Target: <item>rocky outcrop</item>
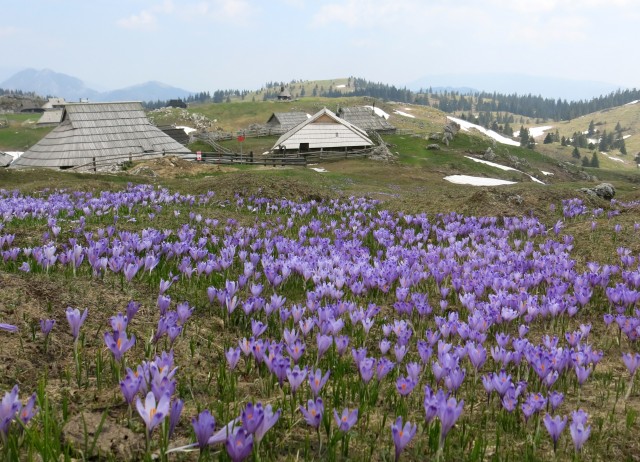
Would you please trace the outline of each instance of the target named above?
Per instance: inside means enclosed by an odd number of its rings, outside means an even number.
[[[614,198],[616,193],[614,186],[609,183],[602,183],[592,188],[581,188],[579,191],[587,194],[593,197],[598,197],[606,200],[610,200]]]

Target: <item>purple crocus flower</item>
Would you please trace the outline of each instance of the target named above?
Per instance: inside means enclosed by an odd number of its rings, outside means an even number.
[[[395,363],[388,359],[383,357],[377,361],[376,368],[376,380],[380,381],[395,368]]]
[[[242,426],[245,431],[250,434],[253,434],[258,428],[261,425],[264,418],[264,410],[260,402],[254,406],[254,403],[249,402],[242,411],[241,416]]]
[[[164,316],[166,313],[170,305],[171,300],[170,296],[160,294],[157,299],[157,306],[159,310],[160,314],[160,316]]]
[[[72,335],[75,342],[78,338],[80,329],[86,318],[88,313],[88,309],[85,309],[81,315],[79,309],[75,308],[68,307],[66,310],[66,316],[71,329]]]
[[[399,460],[400,454],[414,436],[418,426],[409,422],[403,423],[402,417],[400,415],[391,426],[392,436],[395,448],[395,455],[396,461]]]
[[[156,426],[164,420],[169,411],[170,399],[169,395],[164,394],[156,404],[155,395],[151,392],[147,393],[144,405],[142,403],[140,398],[138,397],[136,401],[136,407],[146,426],[147,433],[150,434]]]
[[[188,302],[181,302],[176,307],[178,322],[180,325],[184,325],[191,316],[193,312],[194,308],[189,306]]]
[[[358,417],[358,410],[357,408],[350,412],[348,408],[345,408],[342,412],[341,417],[338,413],[336,409],[333,410],[335,420],[338,427],[342,432],[346,432],[350,430],[354,426],[357,421]]]
[[[18,326],[14,326],[13,324],[7,324],[3,322],[0,322],[0,330],[5,330],[8,332],[18,332]]]
[[[316,369],[315,372],[309,372],[309,384],[315,399],[317,398],[321,389],[322,389],[328,380],[331,371],[327,371],[323,377],[321,369]]]
[[[376,362],[374,358],[366,357],[359,362],[358,367],[362,380],[366,385],[373,377],[374,373],[376,370]]]
[[[333,338],[328,335],[318,335],[317,340],[317,359],[319,360],[324,354],[331,346],[333,342]]]
[[[9,428],[11,422],[16,415],[21,410],[22,405],[18,397],[19,390],[18,385],[15,385],[11,391],[6,393],[0,403],[0,440],[5,441]]]
[[[237,365],[239,361],[240,357],[241,350],[239,347],[233,348],[230,347],[225,353],[225,356],[230,370],[234,370]]]
[[[23,425],[26,425],[35,415],[38,411],[38,408],[35,407],[36,397],[35,393],[30,397],[25,406],[23,406],[19,413],[19,418]]]
[[[640,365],[640,353],[622,353],[622,359],[630,374],[633,376]]]
[[[564,394],[560,392],[552,391],[549,395],[549,402],[551,406],[552,412],[556,410],[562,403],[564,399]]]
[[[134,372],[131,369],[127,368],[127,372],[123,380],[120,381],[120,388],[123,395],[128,405],[131,405],[141,386],[143,378],[141,375],[138,375]]]
[[[411,393],[415,387],[417,383],[410,377],[406,377],[400,376],[396,381],[396,388],[399,394],[403,396],[406,396]]]
[[[324,410],[323,400],[318,397],[314,400],[308,400],[306,410],[303,406],[299,406],[300,411],[303,415],[307,424],[312,427],[318,429],[321,422]]]
[[[170,409],[169,424],[168,437],[171,438],[174,432],[180,418],[184,405],[184,401],[180,399],[176,399],[171,402]]]
[[[104,337],[105,343],[112,353],[116,361],[120,361],[126,351],[127,351],[135,344],[136,340],[135,335],[132,335],[131,338],[127,338],[126,332],[122,331],[123,332],[117,332],[114,334],[108,333],[110,332],[105,332]]]
[[[246,459],[251,454],[253,447],[253,436],[243,428],[239,428],[227,437],[225,444],[227,452],[233,462],[240,462]]]
[[[562,418],[559,416],[551,417],[551,414],[546,414],[543,419],[545,426],[551,437],[553,441],[554,447],[554,453],[556,452],[558,440],[567,423],[567,417]]]
[[[271,404],[267,404],[264,408],[264,417],[261,424],[259,425],[254,434],[255,441],[260,442],[268,430],[272,428],[279,419],[281,413],[281,409],[274,413]]]
[[[208,446],[210,437],[213,436],[215,428],[215,418],[210,414],[209,410],[203,410],[197,417],[193,417],[191,421],[198,445],[201,451]]]
[[[335,337],[334,340],[336,346],[336,350],[341,357],[346,351],[348,347],[349,343],[349,337],[345,335]]]
[[[48,336],[54,326],[56,322],[54,319],[41,319],[40,322],[41,330],[45,337]]]
[[[308,371],[306,367],[302,370],[297,364],[293,369],[289,367],[286,371],[286,376],[291,388],[292,393],[295,395],[296,392],[305,379]]]
[[[576,451],[580,452],[584,444],[590,435],[591,426],[587,426],[588,414],[581,409],[572,412],[572,421],[570,425],[570,432]]]
[[[438,414],[441,424],[440,446],[443,447],[445,439],[448,433],[456,423],[462,412],[464,404],[464,399],[457,402],[455,398],[451,397],[445,401],[444,399],[440,402],[440,406],[438,410]]]
[[[122,313],[118,313],[117,315],[110,318],[110,324],[113,330],[116,334],[125,332],[128,325],[128,318],[124,315]]]

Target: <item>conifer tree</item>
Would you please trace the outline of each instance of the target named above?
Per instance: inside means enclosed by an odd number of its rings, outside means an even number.
[[[592,168],[599,168],[599,161],[596,150],[595,152],[594,150],[590,163]]]
[[[572,157],[578,159],[582,158],[581,157],[581,154],[577,146],[575,146],[573,151],[572,153]]]

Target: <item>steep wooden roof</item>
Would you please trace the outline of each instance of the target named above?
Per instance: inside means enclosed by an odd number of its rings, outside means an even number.
[[[360,106],[355,107],[344,107],[339,109],[337,115],[347,121],[366,131],[371,130],[381,132],[393,132],[397,129],[385,119],[379,116],[371,109]]]
[[[27,151],[13,163],[11,167],[39,167],[64,168],[89,164],[94,158],[103,165],[111,161],[115,163],[122,162],[129,154],[139,160],[141,156],[156,157],[164,152],[189,154],[190,151],[150,123],[145,114],[140,102],[119,102],[115,103],[91,103],[69,104],[65,106],[62,122],[45,137]]]
[[[272,127],[279,127],[286,131],[294,127],[307,120],[309,117],[306,113],[302,112],[274,112],[271,116],[265,125]]]
[[[296,150],[300,148],[300,144],[308,144],[309,149],[339,149],[347,147],[366,147],[374,145],[364,131],[348,122],[338,117],[331,111],[325,108],[281,136],[276,143],[273,149],[279,149],[281,145],[288,150]]]
[[[0,167],[6,167],[10,165],[13,160],[13,156],[10,155],[2,152],[0,152]]]
[[[50,109],[45,111],[40,118],[36,124],[40,126],[47,125],[56,125],[60,123],[64,114],[64,109],[61,108],[57,109]]]

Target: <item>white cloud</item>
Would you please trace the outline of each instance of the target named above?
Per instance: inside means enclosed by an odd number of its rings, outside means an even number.
[[[181,4],[180,9],[176,11],[176,16],[180,19],[187,22],[202,20],[213,22],[231,22],[237,25],[247,24],[254,17],[256,12],[259,8],[252,5],[250,0],[201,0],[193,2]]]
[[[323,26],[333,23],[341,23],[352,28],[399,28],[416,27],[426,33],[444,22],[453,26],[470,21],[476,21],[485,16],[482,7],[467,5],[463,2],[451,3],[444,0],[431,0],[427,2],[416,0],[346,0],[341,2],[335,2],[322,5],[312,17],[312,26]]]
[[[157,29],[160,20],[169,16],[172,20],[176,19],[187,22],[203,19],[219,22],[230,21],[237,23],[245,23],[255,10],[248,0],[204,0],[189,2],[181,2],[179,8],[173,4],[173,0],[164,0],[164,1],[121,20],[116,23],[121,27],[130,29],[151,30]]]
[[[117,25],[123,28],[137,30],[155,30],[158,25],[158,15],[167,15],[173,12],[174,8],[172,0],[164,0],[164,1],[144,10],[137,14],[133,14],[117,21]]]
[[[117,21],[117,25],[121,27],[126,29],[139,30],[154,30],[157,26],[157,19],[156,15],[149,11],[145,10],[138,13],[140,14],[135,14]]]

